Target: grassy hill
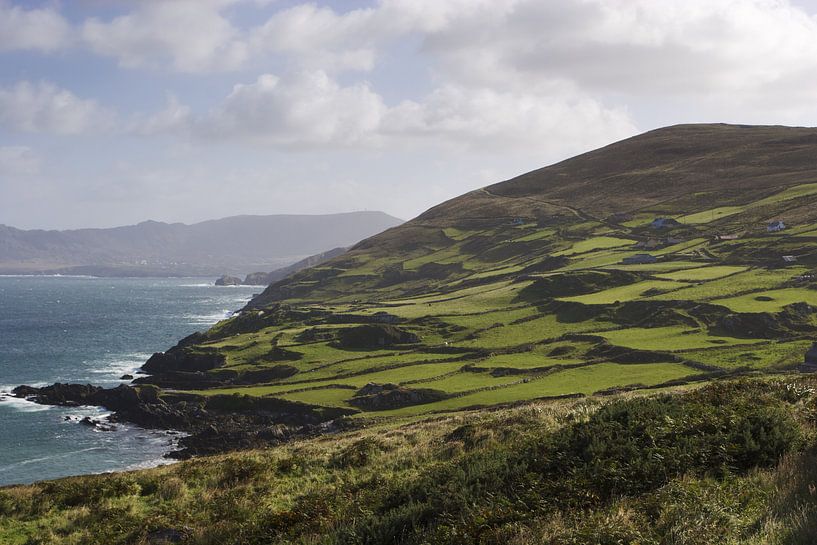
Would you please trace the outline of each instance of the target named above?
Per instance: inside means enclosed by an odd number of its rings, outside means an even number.
[[[807,544],[817,539],[815,410],[817,383],[812,375],[792,375],[817,335],[817,129],[696,125],[657,130],[443,203],[409,222],[362,241],[345,254],[273,284],[235,316],[151,359],[137,389],[95,394],[147,403],[147,416],[187,423],[178,407],[197,417],[206,429],[190,429],[223,450],[262,445],[266,448],[186,461],[172,467],[110,476],[83,477],[0,490],[0,543],[161,543],[164,536],[184,543],[439,544]],[[249,421],[258,428],[250,440],[232,431]],[[784,221],[786,229],[770,233],[771,221]]]
[[[443,203],[411,221],[363,241],[346,254],[271,285],[241,313],[176,351],[175,357],[207,355],[219,364],[206,372],[213,378],[207,389],[186,388],[199,395],[234,394],[269,397],[357,411],[359,417],[416,415],[524,400],[647,388],[734,374],[787,371],[800,364],[816,333],[817,282],[811,275],[817,262],[817,129],[692,124],[653,131]],[[249,379],[273,367],[282,373],[275,381]],[[768,233],[768,223],[783,220],[787,229]],[[624,264],[639,253],[651,256],[646,263]],[[668,228],[654,228],[655,218],[673,218]],[[382,387],[362,390],[370,382]]]

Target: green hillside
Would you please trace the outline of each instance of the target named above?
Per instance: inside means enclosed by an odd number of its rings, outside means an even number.
[[[173,543],[204,545],[433,545],[670,545],[808,545],[817,537],[817,506],[814,489],[817,476],[814,437],[815,380],[811,376],[796,381],[762,380],[718,383],[690,391],[647,396],[631,393],[608,400],[589,399],[539,402],[493,411],[467,411],[418,422],[406,419],[341,434],[294,441],[272,448],[192,460],[168,467],[117,474],[78,477],[0,489],[0,543],[11,545],[155,545]]]
[[[359,243],[348,253],[272,285],[239,314],[171,352],[175,362],[203,358],[216,363],[185,384],[184,373],[167,382],[161,357],[153,362],[150,382],[201,395],[234,394],[269,397],[355,411],[354,418],[423,414],[532,399],[659,387],[727,375],[791,370],[800,364],[817,331],[817,281],[811,275],[817,264],[817,129],[689,124],[657,130],[456,198],[433,208],[412,221]],[[768,224],[781,219],[787,226],[780,232],[768,232]],[[657,217],[675,220],[660,229],[651,224]]]

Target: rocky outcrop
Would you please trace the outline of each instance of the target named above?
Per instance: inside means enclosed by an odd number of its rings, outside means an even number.
[[[255,272],[247,275],[243,281],[243,285],[256,286],[265,286],[270,284],[273,280],[269,280],[272,273],[260,272]]]
[[[802,372],[807,372],[812,373],[817,372],[817,342],[814,342],[812,346],[806,354],[804,359],[804,363],[800,365],[799,370]]]
[[[189,351],[182,349],[172,349],[163,353],[154,353],[141,368],[144,372],[150,374],[155,374],[173,372],[199,372],[208,371],[223,366],[226,360],[224,355],[214,352],[202,353]]]
[[[384,324],[369,324],[360,326],[340,329],[338,333],[337,346],[346,349],[372,349],[392,346],[399,344],[409,344],[419,342],[419,338],[414,334],[396,326]]]
[[[307,268],[316,266],[346,252],[347,248],[339,247],[306,258],[289,266],[266,273],[264,272],[258,272],[252,273],[246,276],[243,282],[244,285],[266,286],[283,279],[290,275]]]
[[[237,277],[227,275],[223,275],[215,281],[215,286],[235,286],[242,285],[242,279]]]
[[[429,389],[412,389],[399,386],[395,384],[382,384],[369,383],[358,391],[349,403],[364,410],[373,411],[387,410],[439,401],[448,397],[445,392]]]
[[[136,387],[124,385],[109,389],[83,384],[56,384],[40,388],[21,386],[12,391],[14,395],[40,404],[68,406],[91,405],[103,407],[114,412],[110,417],[109,422],[129,422],[143,427],[183,431],[190,434],[180,440],[181,451],[171,453],[171,457],[182,458],[200,454],[210,454],[240,449],[257,448],[291,438],[332,431],[351,424],[343,422],[333,422],[338,418],[358,412],[352,409],[319,407],[273,398],[227,395],[202,396],[182,393],[161,393],[155,386],[143,385]]]

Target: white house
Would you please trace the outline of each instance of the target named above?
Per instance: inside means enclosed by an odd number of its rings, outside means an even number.
[[[778,232],[787,228],[784,222],[780,220],[776,220],[768,224],[767,229],[768,232]]]

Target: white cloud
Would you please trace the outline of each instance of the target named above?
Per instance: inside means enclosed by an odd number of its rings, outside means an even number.
[[[191,119],[191,109],[187,106],[181,103],[175,95],[170,94],[167,98],[165,109],[148,116],[140,116],[131,122],[127,132],[146,135],[161,133],[173,132],[180,129],[184,129]]]
[[[300,73],[287,78],[280,78],[270,74],[261,75],[254,83],[237,85],[219,108],[197,124],[195,128],[199,133],[215,139],[237,139],[269,145],[300,146],[345,146],[357,144],[371,144],[377,136],[377,127],[386,109],[380,96],[373,92],[367,84],[363,83],[342,87],[323,72]]]
[[[595,0],[544,2],[532,0],[516,0],[512,6],[464,18],[427,36],[425,48],[439,63],[439,70],[448,77],[474,85],[527,88],[551,79],[567,79],[590,93],[619,93],[628,97],[651,96],[697,96],[706,99],[740,100],[793,73],[813,73],[817,68],[817,20],[783,0],[686,0],[682,2],[656,2],[652,0]]]
[[[7,175],[28,175],[37,173],[40,168],[40,160],[31,148],[24,146],[6,146],[0,148],[0,174]]]
[[[635,134],[637,130],[626,111],[619,109],[612,109],[574,89],[554,89],[549,93],[500,92],[487,88],[471,88],[453,85],[448,85],[437,89],[421,102],[405,101],[389,111],[382,124],[383,133],[402,139],[426,140],[435,143],[445,142],[457,147],[497,151],[531,151],[548,152],[551,156],[580,151]]]
[[[91,50],[99,54],[116,58],[122,66],[130,68],[169,66],[180,72],[203,72],[236,68],[246,60],[246,46],[240,39],[240,33],[220,11],[232,2],[228,0],[166,0],[160,1],[139,2],[134,11],[107,21],[89,19],[82,25],[81,32],[82,39]]]
[[[46,82],[32,83],[24,80],[10,87],[0,88],[0,127],[27,132],[44,132],[62,134],[75,134],[110,130],[115,116],[92,100],[82,99],[71,92]]]
[[[270,74],[262,75],[254,83],[238,85],[219,107],[206,116],[191,121],[186,125],[194,135],[214,140],[248,142],[263,145],[306,148],[355,146],[364,148],[399,149],[405,145],[437,147],[441,145],[462,149],[572,152],[633,134],[637,131],[624,110],[608,108],[569,85],[553,85],[548,93],[499,92],[486,88],[476,89],[452,85],[442,86],[418,101],[404,101],[391,107],[365,83],[343,86],[322,71],[279,77]]]
[[[0,1],[0,51],[5,51],[19,49],[28,49],[46,51],[54,51],[69,44],[71,39],[71,28],[67,21],[57,12],[50,8],[36,9],[27,10],[17,6],[9,6],[6,2]]]

